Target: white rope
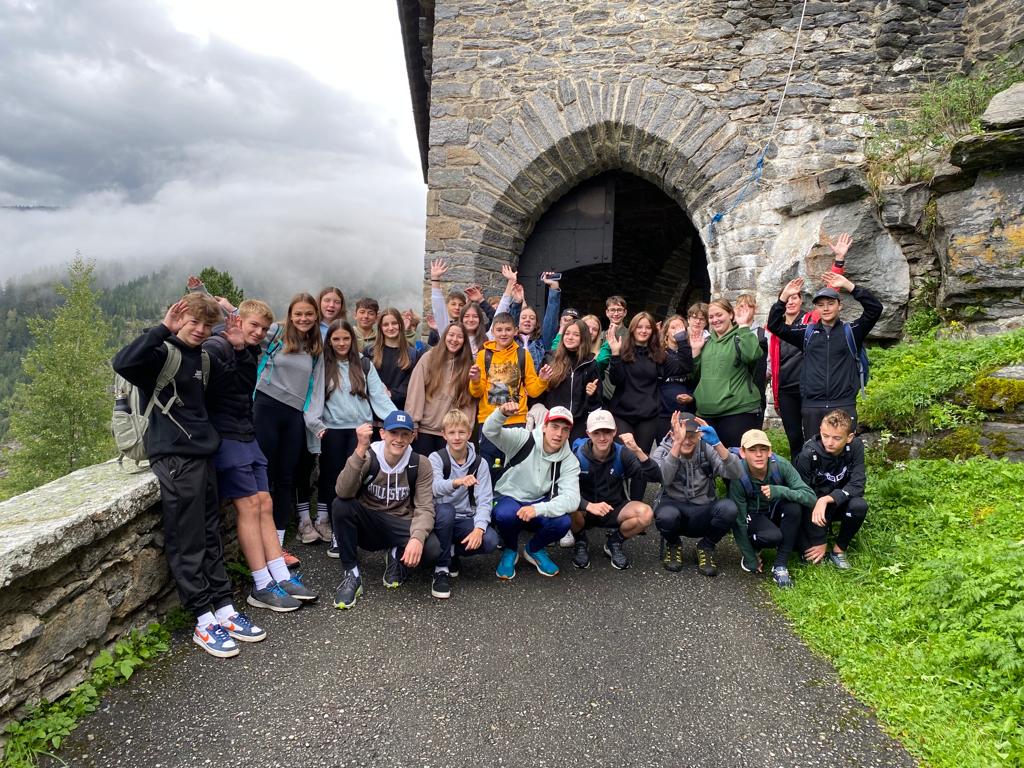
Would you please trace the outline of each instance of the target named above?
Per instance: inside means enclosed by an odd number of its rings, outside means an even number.
[[[777,127],[780,118],[783,105],[787,95],[789,86],[791,81],[800,44],[800,40],[805,17],[806,8],[808,0],[803,0],[803,3],[792,55],[787,77],[768,139],[764,146],[765,152],[774,139]]]

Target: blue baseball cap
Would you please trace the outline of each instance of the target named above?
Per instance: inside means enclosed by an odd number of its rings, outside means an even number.
[[[394,410],[385,419],[382,426],[384,430],[390,431],[401,430],[407,430],[412,431],[415,427],[414,422],[409,413],[402,410]]]

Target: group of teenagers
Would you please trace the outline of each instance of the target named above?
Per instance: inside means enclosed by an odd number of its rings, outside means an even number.
[[[883,308],[873,294],[844,277],[845,256],[852,242],[846,233],[828,242],[836,257],[804,312],[804,280],[789,280],[759,328],[754,297],[718,298],[659,321],[643,310],[629,319],[624,298],[606,299],[606,322],[561,305],[560,284],[547,272],[544,313],[526,304],[516,271],[506,265],[504,294],[487,302],[478,286],[444,289],[445,262],[430,264],[432,316],[427,323],[365,297],[356,302],[352,322],[340,288],[295,295],[280,323],[266,302],[249,299],[235,307],[190,277],[188,293],[168,309],[162,322],[116,353],[112,367],[152,404],[145,439],[147,457],[160,484],[166,556],[183,605],[197,617],[193,641],[215,657],[237,656],[241,643],[263,640],[267,632],[234,605],[221,540],[221,504],[234,505],[239,545],[253,576],[248,605],[280,612],[294,611],[318,596],[300,577],[299,559],[285,549],[285,531],[298,518],[297,541],[308,545],[322,541],[340,562],[341,580],[332,599],[336,608],[353,608],[364,591],[358,550],[384,552],[384,586],[399,587],[416,567],[432,568],[431,595],[448,599],[463,558],[498,552],[496,576],[515,579],[521,558],[545,578],[560,573],[547,547],[569,547],[574,568],[591,567],[589,531],[602,530],[603,552],[615,570],[630,567],[624,543],[654,526],[661,535],[660,562],[671,573],[684,569],[683,538],[696,539],[695,566],[705,576],[717,575],[716,544],[732,530],[745,572],[762,572],[762,550],[775,549],[771,575],[780,588],[793,586],[788,565],[794,552],[806,563],[851,567],[845,552],[866,516],[864,450],[856,434],[856,398],[862,379],[858,353]],[[774,453],[763,427],[769,383],[788,438],[792,463]],[[862,315],[848,323],[839,318],[844,291],[861,303]],[[652,506],[644,501],[649,482],[662,486]]]

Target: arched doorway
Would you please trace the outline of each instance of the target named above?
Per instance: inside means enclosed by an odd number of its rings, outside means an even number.
[[[519,263],[520,282],[524,285],[528,304],[543,308],[544,298],[538,275],[547,270],[563,272],[561,307],[573,307],[604,319],[605,297],[618,294],[626,299],[630,315],[645,309],[660,319],[711,295],[705,248],[695,227],[679,205],[655,185],[624,171],[612,171],[587,179],[554,203],[540,218],[526,242]]]

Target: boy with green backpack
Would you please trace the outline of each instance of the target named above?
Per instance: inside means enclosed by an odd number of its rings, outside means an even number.
[[[805,484],[790,462],[774,453],[769,438],[762,430],[754,429],[742,434],[738,454],[744,462],[744,471],[738,480],[733,480],[729,485],[729,497],[738,508],[734,534],[742,555],[741,568],[748,572],[760,571],[762,567],[759,549],[776,548],[776,555],[772,571],[773,580],[781,588],[790,588],[793,584],[788,569],[788,561],[797,541],[805,509],[813,508],[817,500],[815,493]]]

